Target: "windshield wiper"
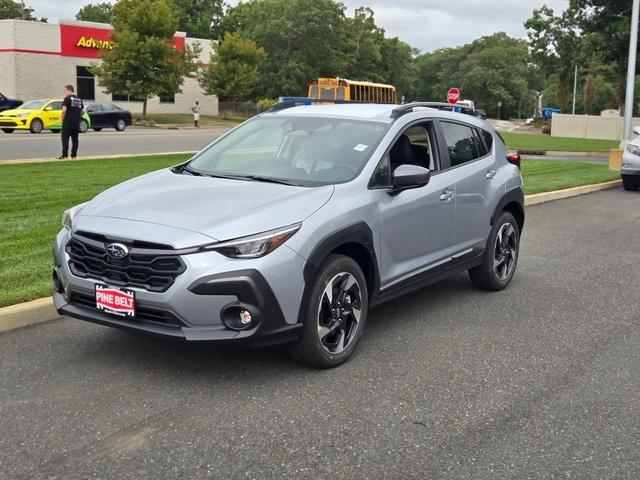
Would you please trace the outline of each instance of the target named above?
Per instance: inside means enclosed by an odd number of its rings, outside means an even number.
[[[187,172],[194,176],[202,176],[203,174],[190,168],[187,163],[183,165],[179,166],[172,169],[174,173],[181,173],[186,171]]]
[[[300,185],[293,182],[287,180],[269,177],[260,176],[256,175],[242,175],[237,178],[245,178],[256,181],[280,184],[292,186],[298,186]]]

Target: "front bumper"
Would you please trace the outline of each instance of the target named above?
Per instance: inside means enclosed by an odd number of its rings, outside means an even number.
[[[140,288],[130,288],[136,292],[136,317],[132,319],[109,315],[95,308],[94,285],[104,281],[74,276],[69,269],[69,258],[64,247],[69,239],[69,233],[64,228],[55,240],[53,248],[54,262],[54,304],[59,314],[107,326],[192,341],[207,341],[269,345],[297,340],[301,326],[296,322],[302,291],[282,293],[285,277],[301,276],[298,285],[302,284],[302,273],[304,264],[299,256],[285,246],[260,259],[248,260],[231,260],[215,252],[186,255],[181,257],[187,266],[186,271],[177,277],[174,284],[164,292],[153,292]],[[226,326],[222,319],[232,315],[238,315],[240,310],[249,310],[254,321],[247,330],[234,330]],[[275,264],[275,272],[267,279],[260,271],[271,272]],[[291,293],[299,295],[297,305],[293,305]]]
[[[0,117],[0,128],[24,129],[28,129],[28,118],[6,117]]]
[[[640,175],[640,156],[635,155],[631,153],[625,149],[623,155],[621,165],[621,175]]]

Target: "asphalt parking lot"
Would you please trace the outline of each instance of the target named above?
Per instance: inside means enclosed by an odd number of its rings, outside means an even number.
[[[373,311],[363,341],[352,360],[337,370],[317,371],[295,365],[280,349],[235,351],[203,345],[194,346],[130,334],[66,318],[0,335],[0,479],[156,479],[195,478],[496,479],[552,478],[635,479],[640,477],[640,306],[640,279],[638,239],[640,228],[640,195],[615,189],[528,208],[519,266],[511,287],[500,293],[475,291],[464,274],[394,301]]]
[[[79,157],[88,156],[145,154],[152,154],[169,152],[198,151],[230,129],[226,127],[205,127],[196,130],[192,128],[180,129],[130,127],[122,133],[114,130],[104,130],[100,132],[89,131],[79,137]],[[61,154],[61,140],[60,135],[47,131],[40,134],[32,134],[28,132],[15,132],[11,134],[0,133],[0,160],[55,158]]]

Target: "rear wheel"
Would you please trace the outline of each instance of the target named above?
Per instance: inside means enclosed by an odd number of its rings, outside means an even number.
[[[79,124],[79,129],[80,133],[86,133],[88,130],[89,126],[86,120],[82,119]]]
[[[622,175],[623,188],[628,191],[637,191],[640,187],[640,175]]]
[[[116,123],[115,125],[115,129],[118,131],[124,131],[126,128],[126,123],[123,119],[119,119]]]
[[[504,211],[498,218],[491,231],[483,258],[482,264],[469,270],[469,274],[473,284],[482,289],[495,291],[504,289],[508,286],[515,272],[519,254],[519,246],[520,234],[518,225],[513,215],[509,212]]]
[[[312,287],[305,313],[301,337],[298,341],[288,347],[290,355],[297,361],[318,368],[330,368],[338,366],[347,360],[355,349],[362,335],[367,318],[368,304],[368,295],[365,277],[359,265],[352,258],[341,255],[331,255],[321,268]]]
[[[11,128],[2,128],[2,130],[3,132],[8,134],[13,133],[15,129]]]
[[[33,119],[30,125],[29,129],[31,133],[41,133],[43,129],[43,121],[37,118]]]

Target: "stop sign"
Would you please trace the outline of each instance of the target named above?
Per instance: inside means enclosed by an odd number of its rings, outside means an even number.
[[[460,92],[457,88],[453,87],[448,91],[447,95],[447,99],[448,103],[452,104],[456,104],[459,101],[460,97]]]

